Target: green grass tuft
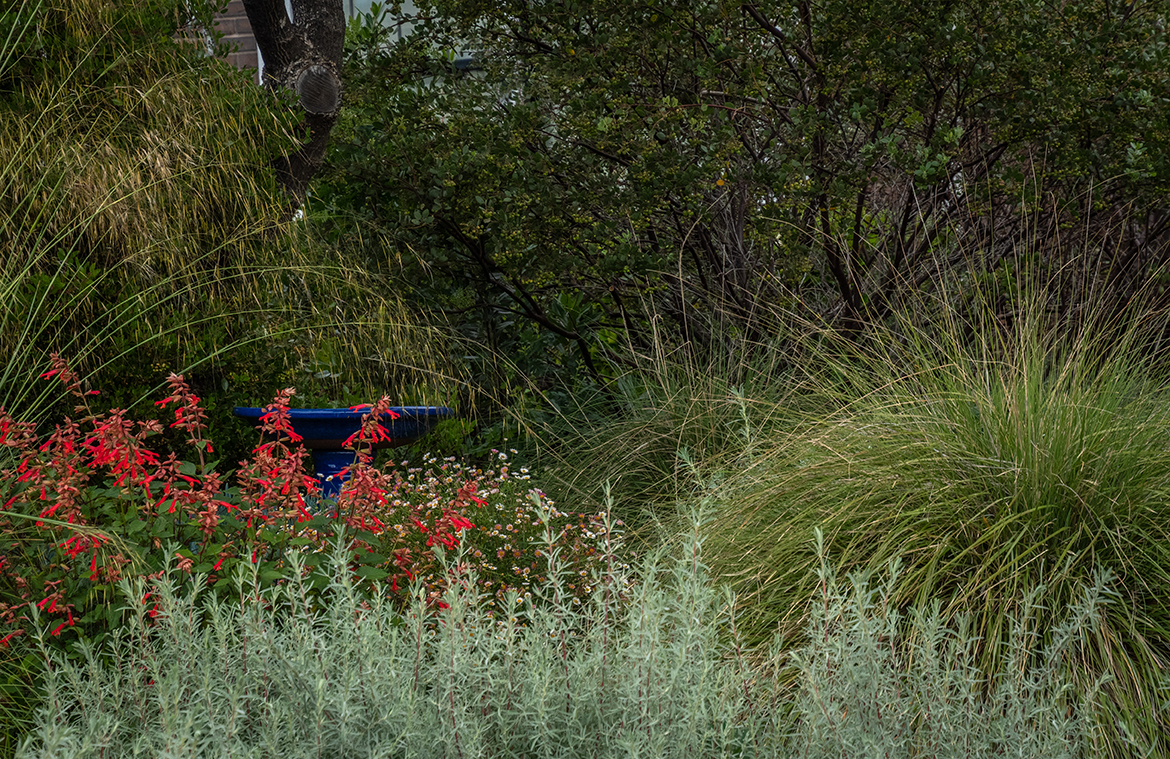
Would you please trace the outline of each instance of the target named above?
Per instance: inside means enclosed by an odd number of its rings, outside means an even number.
[[[819,558],[806,539],[814,528],[823,528],[829,550],[845,571],[880,567],[897,555],[905,566],[890,594],[898,609],[935,598],[945,619],[965,615],[979,640],[976,661],[985,672],[1001,672],[1009,663],[1002,654],[1022,598],[1038,586],[1036,627],[1046,636],[1102,566],[1115,573],[1119,601],[1104,610],[1089,639],[1064,664],[1082,688],[1108,674],[1097,718],[1109,754],[1166,750],[1167,723],[1157,694],[1170,654],[1170,396],[1155,364],[1143,355],[1137,324],[1123,329],[1088,319],[1080,330],[1054,328],[1037,307],[1023,313],[1009,330],[992,318],[970,330],[948,323],[930,340],[922,329],[878,329],[869,351],[846,347],[812,373],[805,392],[821,411],[798,418],[788,429],[759,444],[766,452],[726,478],[713,495],[720,505],[709,546],[715,571],[739,591],[745,627],[756,641],[778,631],[797,636],[808,622],[808,599]]]

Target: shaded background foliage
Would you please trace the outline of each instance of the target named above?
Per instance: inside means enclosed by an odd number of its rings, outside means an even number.
[[[515,357],[545,387],[581,382],[603,388],[661,335],[706,355],[731,345],[784,346],[781,312],[857,332],[956,278],[1017,277],[1004,263],[1026,259],[1062,310],[1076,312],[1091,289],[1122,303],[1164,262],[1166,252],[1167,112],[1166,3],[1084,2],[1059,7],[1030,0],[984,3],[793,3],[445,2],[423,2],[405,43],[373,22],[351,26],[347,55],[347,105],[315,206],[324,227],[367,261],[399,274],[420,301],[436,304],[465,334]],[[474,71],[453,67],[454,51],[474,51]]]

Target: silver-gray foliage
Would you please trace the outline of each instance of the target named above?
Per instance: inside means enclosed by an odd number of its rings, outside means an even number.
[[[874,587],[868,574],[859,572],[843,589],[824,557],[820,531],[816,537],[822,560],[819,576],[823,596],[814,605],[810,644],[793,658],[800,672],[801,693],[796,702],[797,754],[802,757],[930,757],[936,759],[991,757],[1050,758],[1088,755],[1091,743],[1091,703],[1104,681],[1098,681],[1079,691],[1066,678],[1065,658],[1074,654],[1084,632],[1098,621],[1098,610],[1106,598],[1109,575],[1103,570],[1044,644],[1035,623],[1043,588],[1034,588],[1022,600],[1007,640],[1004,670],[989,678],[975,668],[977,639],[966,618],[958,618],[952,630],[942,623],[939,602],[910,610],[907,621],[888,603],[898,574],[898,562],[892,564],[884,584]]]
[[[970,635],[948,632],[933,613],[912,615],[911,633],[902,638],[898,618],[859,580],[851,595],[840,590],[827,570],[809,645],[794,658],[801,686],[787,691],[780,685],[793,670],[754,661],[737,646],[731,600],[706,581],[698,520],[681,558],[650,557],[633,579],[614,571],[586,604],[574,604],[562,573],[553,570],[539,600],[515,598],[516,616],[493,619],[457,581],[445,596],[442,611],[428,610],[420,597],[401,615],[387,600],[358,592],[338,551],[335,578],[320,602],[296,582],[260,593],[255,577],[239,577],[240,600],[225,604],[197,591],[179,595],[173,577],[159,579],[148,602],[142,583],[124,585],[131,621],[101,652],[90,648],[85,664],[70,663],[44,649],[52,664],[38,731],[24,741],[18,757],[453,757],[567,757],[962,756],[1078,756],[1086,746],[1078,697],[1059,682],[1053,662],[1095,611],[1097,599],[1092,594],[1036,667],[1024,626],[1015,642],[1017,672],[980,694],[984,679],[969,667]],[[152,624],[148,609],[157,599],[160,611]]]

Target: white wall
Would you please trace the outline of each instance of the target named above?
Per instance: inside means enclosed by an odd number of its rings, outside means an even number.
[[[369,14],[372,3],[377,0],[343,0],[343,4],[347,17],[352,18],[359,14]],[[409,0],[404,0],[400,5],[403,16],[411,16],[417,14],[417,7]],[[409,25],[404,25],[399,28],[399,36],[401,36],[409,30]],[[391,4],[383,0],[380,4],[383,9],[387,8]],[[394,23],[391,17],[387,17],[387,23]]]

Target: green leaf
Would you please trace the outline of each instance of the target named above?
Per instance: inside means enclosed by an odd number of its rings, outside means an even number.
[[[376,581],[388,577],[389,573],[381,568],[369,566],[363,566],[356,569],[356,574],[360,577],[366,580]]]

